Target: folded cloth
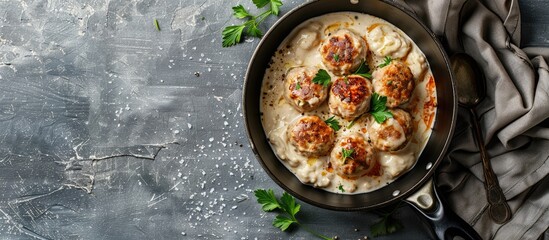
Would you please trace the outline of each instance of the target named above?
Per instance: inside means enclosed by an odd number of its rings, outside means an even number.
[[[547,64],[549,57],[549,48],[520,48],[521,26],[518,1],[484,0],[449,0],[445,1],[405,0],[393,1],[412,11],[445,42],[449,56],[455,52],[464,52],[470,55],[477,61],[484,73],[487,83],[487,96],[476,108],[484,139],[493,168],[513,213],[512,220],[502,225],[496,224],[490,218],[487,211],[488,205],[483,184],[484,178],[479,151],[475,141],[468,111],[460,108],[454,136],[446,157],[439,168],[436,178],[441,194],[447,199],[451,208],[460,216],[474,227],[484,239],[535,239],[544,234],[549,225],[549,176],[549,123],[549,68]]]

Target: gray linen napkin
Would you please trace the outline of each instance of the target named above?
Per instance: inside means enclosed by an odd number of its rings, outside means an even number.
[[[444,1],[406,0],[396,0],[395,2],[411,10],[420,18],[442,39],[446,40],[448,53],[463,51],[474,57],[483,70],[487,81],[487,97],[476,109],[494,170],[513,213],[512,220],[503,225],[496,224],[490,218],[487,212],[487,202],[483,184],[484,180],[479,152],[475,142],[467,110],[460,109],[454,137],[446,158],[439,168],[437,184],[455,212],[474,227],[484,239],[536,239],[549,227],[549,176],[549,123],[549,68],[547,62],[549,58],[549,48],[520,48],[520,13],[517,1],[485,0],[451,0]]]

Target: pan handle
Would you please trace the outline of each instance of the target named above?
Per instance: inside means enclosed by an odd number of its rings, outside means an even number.
[[[478,240],[482,240],[478,233],[466,222],[450,209],[444,206],[442,199],[440,198],[434,185],[432,178],[417,192],[406,199],[405,201],[426,217],[429,223],[434,230],[438,238],[438,239],[445,240],[452,239],[456,236],[459,236],[465,239]]]

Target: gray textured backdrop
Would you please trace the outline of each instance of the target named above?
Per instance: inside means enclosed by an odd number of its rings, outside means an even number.
[[[275,214],[262,212],[253,195],[253,189],[272,188],[279,194],[282,190],[270,180],[254,158],[247,141],[241,111],[241,86],[249,58],[258,41],[253,39],[232,48],[221,49],[221,31],[224,26],[241,22],[233,19],[230,7],[241,3],[256,12],[251,1],[207,0],[202,1],[138,0],[57,0],[17,1],[0,0],[0,239],[286,239],[308,239],[312,236],[302,230],[283,233],[270,225]],[[357,239],[369,234],[368,226],[378,219],[377,214],[361,212],[334,212],[303,204],[300,216],[303,223],[329,236],[338,236],[343,239]],[[549,46],[549,3],[541,0],[523,0],[521,4],[523,15],[523,46]],[[396,216],[404,222],[404,230],[385,238],[421,239],[428,238],[428,229],[409,208],[400,208]],[[283,1],[282,15],[302,1]],[[270,17],[262,26],[265,31],[275,19]],[[157,18],[162,30],[158,32],[152,23]]]

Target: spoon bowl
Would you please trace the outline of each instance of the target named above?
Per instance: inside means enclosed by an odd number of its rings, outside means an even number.
[[[482,71],[478,67],[474,59],[470,56],[464,53],[456,53],[450,58],[452,68],[457,83],[458,103],[465,107],[474,107],[486,97],[486,85]]]

